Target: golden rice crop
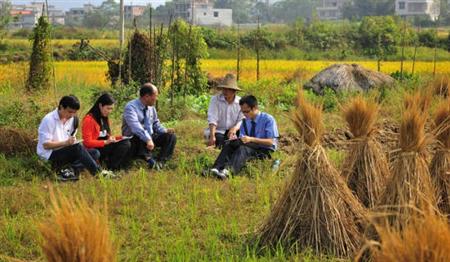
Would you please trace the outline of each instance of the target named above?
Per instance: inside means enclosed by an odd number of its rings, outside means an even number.
[[[87,62],[79,61],[66,61],[62,62],[55,62],[56,74],[57,81],[69,81],[72,83],[81,83],[105,86],[109,85],[105,75],[107,68],[106,62],[100,61],[91,61]],[[343,62],[333,61],[303,61],[299,60],[295,61],[285,60],[263,60],[260,65],[261,79],[285,79],[292,76],[298,70],[303,70],[305,79],[308,79],[318,72],[333,64]],[[235,72],[236,66],[236,61],[232,59],[206,59],[202,61],[202,70],[210,73],[214,77],[221,77],[230,72]],[[21,80],[23,73],[24,63],[15,63],[17,64],[0,65],[0,82],[9,81],[12,83],[16,83]],[[243,60],[241,64],[241,72],[240,79],[246,81],[252,81],[256,80],[256,60]],[[415,66],[416,73],[433,73],[433,62],[417,62]],[[400,66],[399,62],[383,62],[382,72],[387,73],[391,73],[399,70]],[[450,74],[450,61],[437,62],[437,74]],[[357,63],[365,67],[373,70],[377,69],[376,61],[347,61],[344,63]],[[412,66],[412,62],[405,62],[404,68],[408,71]],[[94,41],[113,41],[111,40],[92,40]]]

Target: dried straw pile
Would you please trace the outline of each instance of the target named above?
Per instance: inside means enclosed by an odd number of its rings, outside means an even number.
[[[264,246],[273,247],[280,243],[287,248],[297,245],[303,248],[310,247],[317,253],[324,253],[342,257],[350,257],[359,246],[361,242],[361,236],[362,222],[365,218],[365,210],[351,192],[340,175],[328,160],[325,150],[319,143],[324,130],[322,122],[322,112],[320,108],[308,104],[299,93],[298,107],[294,115],[294,123],[302,139],[303,143],[300,147],[299,157],[294,174],[286,185],[279,198],[273,207],[272,211],[259,230],[260,243]]]
[[[441,78],[437,78],[432,84],[433,90],[434,90],[434,94],[437,95],[445,97],[448,97],[450,93],[449,85],[450,81],[449,76],[442,76]]]
[[[364,205],[366,207],[371,208],[375,207],[384,188],[387,179],[389,175],[389,168],[387,159],[380,144],[375,138],[376,129],[375,124],[377,119],[379,108],[377,104],[373,102],[366,101],[361,97],[355,97],[343,110],[343,115],[354,138],[350,142],[350,150],[344,162],[342,174],[347,181],[349,187]]]
[[[430,97],[417,96],[407,97],[406,108],[403,114],[400,127],[399,148],[393,153],[393,157],[391,169],[392,176],[387,183],[386,189],[380,202],[381,209],[388,212],[391,215],[389,220],[392,224],[405,225],[408,219],[418,210],[429,210],[435,207],[436,201],[428,167],[426,148],[429,139],[426,137],[424,128],[427,117],[427,101]]]
[[[372,254],[372,261],[377,262],[443,262],[450,261],[450,226],[444,218],[434,213],[426,213],[419,216],[414,216],[406,226],[401,230],[397,227],[377,227],[381,242],[372,242],[370,250]],[[358,257],[355,261],[359,261]]]
[[[450,215],[450,101],[445,101],[437,108],[434,118],[434,123],[436,127],[436,139],[438,143],[438,146],[430,166],[430,171],[434,185],[436,189],[438,198],[438,206],[443,214]]]
[[[106,262],[115,261],[115,252],[109,237],[108,224],[107,217],[100,212],[99,208],[91,208],[88,203],[82,200],[72,201],[61,195],[56,199],[55,195],[51,192],[51,199],[52,205],[51,218],[40,226],[40,231],[44,240],[41,244],[42,249],[47,261],[54,262],[68,261],[77,262]]]
[[[37,143],[33,138],[31,134],[25,130],[15,128],[5,127],[0,127],[0,152],[8,156],[20,154],[30,154],[35,152]]]

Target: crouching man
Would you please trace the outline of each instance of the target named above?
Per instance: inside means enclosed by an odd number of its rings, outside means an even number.
[[[279,134],[275,119],[271,115],[259,111],[256,97],[250,95],[241,98],[239,102],[241,110],[245,117],[242,121],[239,138],[234,140],[228,140],[224,145],[210,172],[221,179],[226,179],[230,172],[235,174],[239,173],[249,159],[258,158],[262,159],[266,158],[270,158],[271,153],[277,149],[277,141]]]
[[[59,171],[63,167],[67,165],[75,166],[80,165],[85,168],[94,176],[101,171],[99,166],[89,153],[75,137],[78,126],[73,122],[77,121],[76,116],[77,112],[80,108],[80,103],[76,96],[71,95],[62,97],[57,108],[45,116],[39,125],[38,134],[37,154],[43,159],[51,162],[53,168]],[[58,173],[58,179],[62,181],[74,180],[78,180],[78,175],[66,168],[65,172]],[[100,173],[104,176],[114,176],[111,172],[105,170]]]

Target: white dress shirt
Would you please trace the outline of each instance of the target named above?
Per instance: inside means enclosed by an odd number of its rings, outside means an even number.
[[[68,140],[70,136],[73,131],[73,123],[74,119],[73,117],[69,119],[63,124],[60,118],[58,113],[58,109],[56,109],[49,113],[44,117],[39,126],[38,132],[38,136],[37,153],[41,158],[48,160],[50,156],[53,151],[59,149],[45,149],[43,145],[44,143],[52,141],[57,142],[64,141]]]

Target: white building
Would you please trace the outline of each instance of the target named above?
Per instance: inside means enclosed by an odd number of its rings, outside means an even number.
[[[430,19],[435,20],[439,17],[440,11],[440,0],[395,0],[395,11],[396,15],[404,16],[425,15],[429,15]]]
[[[316,9],[319,19],[324,20],[338,20],[343,18],[343,16],[342,9],[344,5],[349,0],[320,0]]]
[[[217,9],[212,7],[214,6],[210,5],[209,6],[205,6],[194,8],[193,13],[193,25],[212,26],[232,26],[232,9]]]
[[[8,26],[14,29],[28,28],[29,29],[34,27],[42,15],[44,8],[44,2],[31,2],[30,4],[22,5],[12,5],[10,12],[12,20]],[[62,10],[55,9],[51,4],[48,8],[49,19],[50,23],[55,24],[63,25],[65,17]]]
[[[213,3],[211,3],[207,0],[193,0],[191,1],[185,1],[176,3],[174,13],[176,17],[182,18],[189,22],[193,22],[194,25],[209,26],[232,26],[232,9],[218,9],[213,7]]]

